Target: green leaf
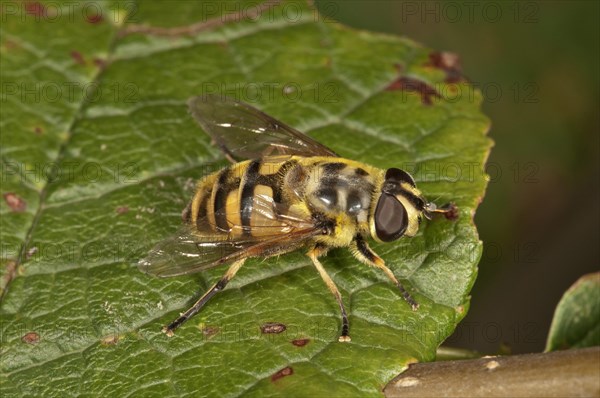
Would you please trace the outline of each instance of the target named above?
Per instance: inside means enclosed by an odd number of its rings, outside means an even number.
[[[430,58],[431,51],[408,39],[354,30],[324,19],[304,2],[288,3],[265,9],[260,17],[252,13],[256,3],[237,3],[169,2],[169,13],[162,2],[42,3],[5,3],[1,30],[2,128],[2,321],[2,395],[203,395],[314,395],[333,390],[338,395],[380,395],[383,386],[412,361],[434,361],[437,348],[466,314],[482,248],[472,218],[487,186],[483,166],[492,143],[486,136],[490,121],[480,113],[481,94],[466,83],[446,83],[446,72]],[[441,219],[424,221],[417,236],[390,244],[372,245],[422,305],[414,313],[382,273],[357,263],[346,250],[334,250],[322,261],[341,291],[350,316],[352,343],[337,343],[341,322],[337,304],[303,253],[247,262],[234,281],[170,339],[160,332],[162,326],[173,319],[226,270],[219,268],[200,274],[167,279],[151,278],[132,265],[160,240],[178,230],[181,212],[193,193],[194,181],[227,163],[187,113],[185,102],[190,96],[216,91],[238,97],[325,143],[341,155],[380,167],[401,167],[412,173],[425,196],[439,204],[454,201],[461,210],[456,223]],[[261,326],[272,321],[287,326],[281,334],[261,334]],[[436,89],[442,98],[410,89],[416,82],[421,91]]]
[[[557,306],[554,315],[550,329],[545,351],[549,352],[562,349],[591,347],[600,345],[600,273],[594,273],[583,276],[566,291]]]

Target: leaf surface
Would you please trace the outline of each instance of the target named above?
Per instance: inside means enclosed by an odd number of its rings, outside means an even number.
[[[486,136],[490,121],[480,112],[481,94],[466,83],[447,84],[445,71],[431,63],[431,51],[407,39],[353,30],[325,19],[303,3],[288,3],[264,9],[260,18],[249,12],[256,3],[212,9],[195,2],[170,2],[168,14],[161,3],[25,3],[3,14],[1,46],[3,88],[2,126],[2,295],[1,385],[4,395],[116,395],[197,396],[276,395],[309,396],[332,390],[338,395],[380,395],[384,385],[411,362],[434,360],[436,349],[465,315],[482,248],[472,218],[487,186],[483,166],[492,143]],[[134,265],[154,244],[178,229],[181,215],[198,178],[227,164],[187,113],[187,98],[207,92],[223,92],[248,102],[327,145],[343,156],[383,168],[400,167],[412,173],[427,198],[441,204],[454,200],[461,212],[457,222],[440,219],[423,222],[418,236],[393,243],[372,245],[422,305],[414,313],[382,273],[359,264],[344,250],[334,250],[322,261],[341,291],[350,316],[352,343],[337,343],[341,322],[336,302],[305,255],[295,253],[274,259],[248,261],[231,284],[170,339],[159,331],[225,271],[222,267],[195,275],[160,280],[140,273]],[[272,321],[287,326],[282,334],[263,334],[260,327]],[[49,87],[57,86],[60,97],[50,96]],[[428,94],[422,87],[434,88],[442,97]],[[27,203],[24,209],[16,205],[15,196]],[[422,82],[421,90],[406,82]],[[239,18],[224,17],[237,11]]]
[[[556,307],[546,345],[546,351],[554,351],[563,349],[592,347],[600,345],[600,273],[585,274],[567,290]]]

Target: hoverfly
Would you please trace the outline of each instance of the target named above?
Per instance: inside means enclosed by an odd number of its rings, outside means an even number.
[[[233,164],[198,181],[195,195],[182,214],[184,225],[176,235],[159,243],[137,266],[143,271],[161,277],[189,274],[224,264],[230,265],[222,277],[189,308],[162,330],[169,336],[188,319],[197,313],[218,292],[224,289],[248,258],[276,256],[303,248],[338,303],[342,317],[341,343],[350,341],[348,317],[339,291],[319,260],[330,248],[347,247],[359,261],[382,270],[397,287],[408,304],[416,311],[418,305],[379,256],[367,245],[368,236],[379,242],[392,242],[403,236],[415,236],[423,216],[430,219],[434,213],[454,214],[456,208],[452,205],[439,208],[425,200],[408,173],[396,168],[384,170],[338,156],[335,152],[307,136],[245,103],[217,95],[192,97],[188,102],[189,112]]]

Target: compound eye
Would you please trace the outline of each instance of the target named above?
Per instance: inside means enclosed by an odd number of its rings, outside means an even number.
[[[408,225],[408,218],[406,210],[400,201],[395,197],[384,192],[380,197],[377,204],[374,216],[375,228],[377,236],[381,241],[386,242],[394,241],[403,235]]]

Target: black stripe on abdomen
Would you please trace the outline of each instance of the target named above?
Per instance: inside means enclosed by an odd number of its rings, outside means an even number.
[[[202,231],[208,224],[207,216],[208,210],[208,202],[211,197],[212,193],[212,187],[206,191],[199,204],[197,212],[197,217],[195,221],[197,229]]]
[[[221,171],[218,179],[215,193],[215,197],[213,205],[216,227],[223,232],[229,232],[229,227],[227,222],[226,207],[226,203],[230,188],[228,185],[228,180],[232,170],[228,167]]]
[[[293,160],[289,160],[284,162],[276,173],[272,174],[264,175],[260,174],[257,181],[257,185],[263,185],[267,186],[271,188],[273,192],[273,201],[278,204],[282,203],[283,199],[283,194],[282,189],[284,182],[284,180],[289,170],[297,164],[297,161]]]
[[[240,208],[241,214],[241,222],[244,235],[250,235],[251,218],[253,207],[254,193],[255,187],[260,176],[259,172],[261,165],[261,160],[253,160],[248,166],[245,173],[245,177],[243,179],[243,184],[241,194]]]

